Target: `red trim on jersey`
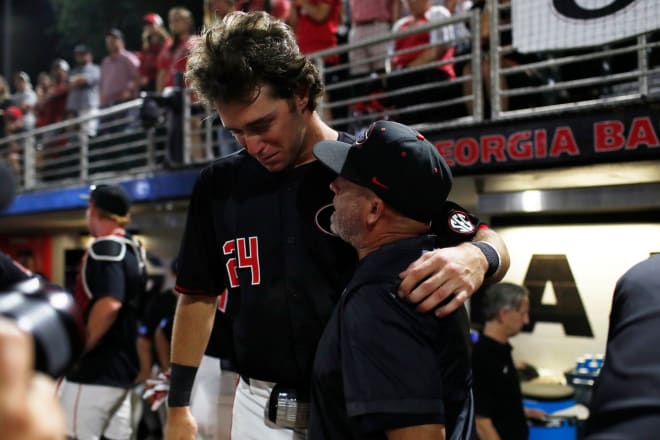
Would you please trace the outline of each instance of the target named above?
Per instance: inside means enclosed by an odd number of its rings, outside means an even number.
[[[199,289],[187,289],[177,284],[174,288],[175,290],[176,291],[182,294],[189,295],[202,295],[211,297],[220,295],[203,290]]]
[[[481,223],[478,227],[479,230],[490,229],[488,224],[484,223]]]

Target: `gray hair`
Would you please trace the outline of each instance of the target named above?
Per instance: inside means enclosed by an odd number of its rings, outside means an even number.
[[[524,298],[528,296],[528,289],[523,286],[506,282],[502,282],[490,286],[483,292],[482,305],[482,313],[485,323],[496,318],[500,310],[504,309],[511,310],[519,310]]]

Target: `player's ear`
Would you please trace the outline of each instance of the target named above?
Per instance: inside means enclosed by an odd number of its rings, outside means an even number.
[[[296,100],[298,111],[303,111],[308,106],[309,98],[307,94],[305,94],[305,95],[297,97]]]
[[[374,197],[370,200],[368,208],[369,210],[366,217],[367,225],[371,227],[376,224],[378,220],[382,217],[384,213],[385,207],[383,200],[378,197]]]
[[[309,87],[301,85],[296,92],[294,98],[295,103],[298,111],[303,111],[308,106],[309,100]]]

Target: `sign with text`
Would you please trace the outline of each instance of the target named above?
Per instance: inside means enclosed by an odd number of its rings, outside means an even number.
[[[550,50],[594,46],[616,41],[660,28],[660,8],[657,0],[511,0],[512,16],[513,46],[521,52],[526,53]]]
[[[632,106],[586,113],[566,114],[555,114],[541,118],[527,119],[519,121],[506,121],[474,127],[458,128],[427,136],[437,147],[456,175],[474,174],[599,163],[660,159],[660,107],[657,103]]]
[[[618,278],[635,264],[660,250],[660,224],[630,224],[570,225],[504,227],[497,229],[508,246],[512,264],[504,280],[526,286],[530,293],[530,324],[518,335],[511,340],[516,361],[525,361],[558,377],[574,366],[576,358],[586,354],[604,353],[607,336],[613,291]]]

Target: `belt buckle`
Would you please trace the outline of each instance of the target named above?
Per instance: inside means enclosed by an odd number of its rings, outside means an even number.
[[[270,395],[268,405],[266,409],[266,416],[268,420],[280,427],[291,429],[307,429],[309,423],[310,405],[308,400],[304,399],[302,395],[296,389],[282,387],[276,384],[273,388]]]

